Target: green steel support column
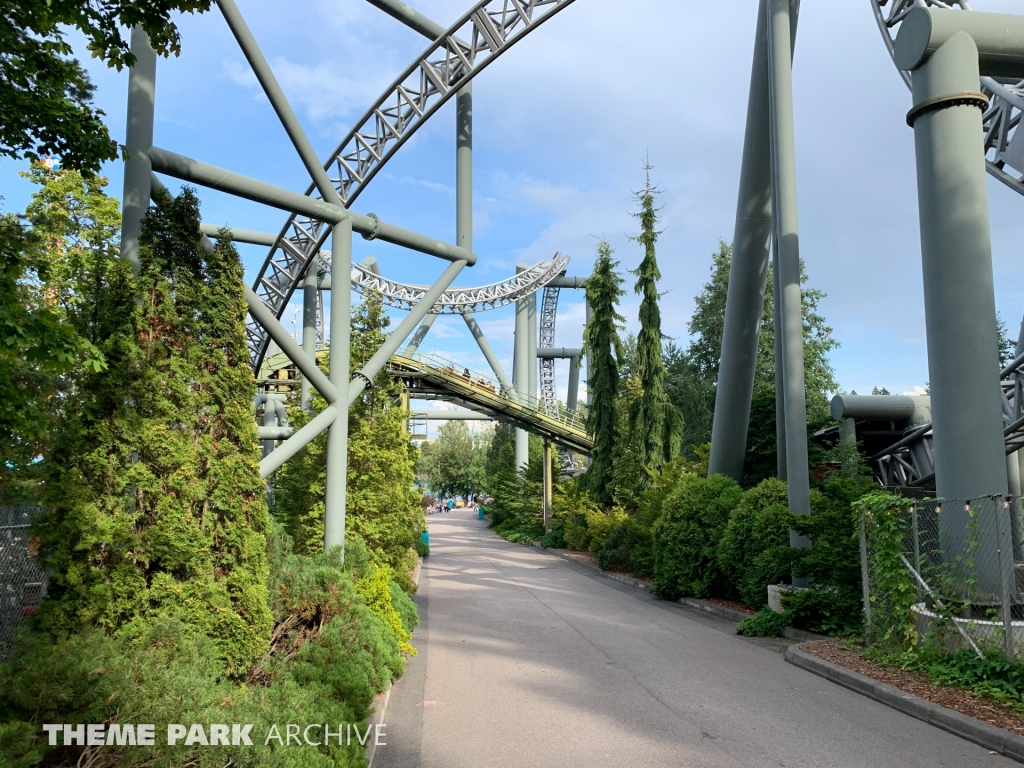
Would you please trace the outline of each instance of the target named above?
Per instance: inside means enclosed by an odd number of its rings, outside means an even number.
[[[578,399],[580,359],[579,355],[569,358],[569,374],[566,406],[568,411],[572,413],[576,411]]]
[[[425,338],[437,317],[437,314],[427,314],[416,330],[403,352],[404,355],[409,356],[413,355]]]
[[[552,501],[552,487],[553,483],[552,472],[552,444],[550,439],[545,438],[543,442],[543,522],[545,533],[549,532],[551,527]]]
[[[120,256],[131,262],[137,274],[139,270],[139,238],[141,231],[141,223],[149,204],[151,192],[150,182],[151,164],[148,154],[153,145],[156,66],[156,55],[151,46],[147,34],[139,27],[134,27],[131,34],[131,52],[136,58],[135,64],[130,68],[127,106],[126,147],[129,159],[125,162],[123,195],[122,232],[120,247]]]
[[[529,341],[527,355],[528,362],[527,395],[530,407],[535,407],[538,399],[538,360],[537,356],[538,340],[537,313],[537,294],[533,293],[526,299],[528,311],[528,337]]]
[[[775,230],[778,241],[778,264],[780,311],[775,320],[782,328],[782,359],[784,391],[787,487],[790,512],[799,515],[810,514],[809,475],[807,448],[802,309],[798,225],[794,118],[793,114],[791,9],[790,0],[769,0],[768,35],[773,179]],[[790,541],[793,548],[808,548],[810,540],[791,530]]]
[[[513,377],[513,384],[520,402],[527,402],[529,387],[529,308],[526,299],[519,299],[515,304],[514,360]],[[528,466],[528,433],[519,427],[515,429],[515,466],[517,470],[524,469]],[[517,274],[528,268],[526,264],[516,264]]]
[[[302,346],[303,350],[309,358],[315,360],[318,311],[318,259],[314,259],[308,268],[303,281],[303,319]],[[301,382],[300,404],[304,411],[310,411],[311,387],[309,382],[304,375]]]
[[[767,0],[761,0],[758,11],[733,244],[709,462],[709,474],[722,473],[740,482],[742,476],[757,355],[757,348],[768,264],[768,247],[771,231],[772,210],[769,135],[767,30]]]
[[[773,271],[773,320],[775,375],[776,423],[777,455],[777,478],[783,482],[787,480],[786,462],[785,413],[784,393],[785,393],[783,360],[782,341],[782,324],[779,320],[782,316],[781,302],[779,290],[780,284],[778,264],[778,255],[779,251],[777,239],[773,237],[772,258],[771,266]]]
[[[957,32],[911,73],[915,108],[907,120],[913,124],[916,150],[919,208],[937,495],[946,499],[971,499],[1008,492],[997,353],[994,291],[980,98],[966,104],[966,95],[980,92],[979,53],[974,39],[965,32]],[[1012,580],[1012,558],[1003,558],[1005,572],[1001,574],[996,554],[1001,544],[996,530],[981,531],[980,547],[969,555],[977,564],[978,589],[999,596],[1002,576]],[[967,552],[972,538],[971,519],[962,504],[945,504],[939,521],[944,560],[951,561]],[[897,40],[897,52],[905,40],[901,32]]]
[[[325,552],[336,546],[345,547],[346,510],[349,388],[351,292],[347,284],[339,285],[339,289],[331,292],[330,327],[330,381],[338,389],[340,413],[328,430],[326,459],[327,463],[325,498]],[[332,236],[332,273],[341,276],[350,274],[352,257],[352,224],[347,220],[333,226]]]

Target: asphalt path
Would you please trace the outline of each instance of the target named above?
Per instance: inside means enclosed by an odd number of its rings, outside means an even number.
[[[424,560],[417,599],[422,619],[412,641],[419,651],[392,692],[386,716],[386,745],[378,748],[373,768],[719,768],[776,766],[818,768],[1007,768],[1018,764],[786,663],[782,655],[789,642],[736,637],[733,624],[653,597],[539,549],[508,543],[486,529],[471,511],[457,510],[429,517],[431,555]]]

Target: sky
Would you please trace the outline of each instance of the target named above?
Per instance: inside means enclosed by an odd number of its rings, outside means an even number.
[[[641,259],[634,192],[643,188],[645,158],[658,188],[662,231],[658,241],[663,332],[685,346],[695,297],[708,279],[712,253],[732,238],[757,0],[629,0],[578,0],[520,42],[474,81],[474,247],[480,262],[460,276],[457,285],[484,285],[510,276],[517,262],[535,263],[559,252],[570,255],[569,275],[588,275],[601,238],[612,244],[623,270],[634,269]],[[801,252],[812,286],[826,292],[820,308],[841,344],[829,357],[843,390],[913,392],[928,380],[913,138],[905,120],[911,96],[889,58],[867,0],[803,2],[793,69]],[[426,48],[426,40],[362,0],[239,0],[238,4],[321,158],[328,155],[381,92]],[[155,143],[161,147],[302,192],[308,177],[216,8],[207,15],[181,17],[182,56],[158,62]],[[398,152],[358,199],[353,209],[450,242],[455,240],[454,100],[450,101]],[[996,305],[1015,337],[1024,308],[1024,272],[1020,268],[1024,199],[991,177],[989,185]],[[204,221],[278,233],[287,218],[280,211],[199,189]],[[410,283],[432,282],[447,263],[356,237],[353,257],[375,256],[387,277]],[[441,317],[420,349],[435,345],[477,371],[488,369],[460,317]],[[112,135],[123,142],[127,75],[87,61]],[[581,292],[562,291],[555,346],[580,347],[584,316]],[[510,307],[477,317],[507,372],[511,372],[513,312]],[[0,160],[0,191],[6,211],[22,210],[32,189],[18,174],[25,164]],[[470,0],[417,0],[416,8],[446,27],[470,7]],[[629,330],[636,331],[638,301],[628,274],[622,308]],[[265,247],[239,246],[251,283],[267,253]],[[1013,12],[1015,0],[976,0],[975,10]],[[122,168],[111,162],[109,193],[120,197]],[[559,362],[555,378],[564,397],[567,367]],[[288,328],[300,316],[295,306],[281,318]]]

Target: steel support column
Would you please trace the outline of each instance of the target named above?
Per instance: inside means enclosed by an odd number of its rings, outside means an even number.
[[[426,336],[438,316],[435,314],[427,314],[418,327],[404,350],[405,356],[410,356],[414,354]]]
[[[924,289],[937,495],[946,499],[971,499],[1008,492],[1002,417],[988,203],[980,100],[964,104],[964,95],[980,91],[979,53],[974,39],[965,32],[957,32],[911,73],[915,111],[925,105],[912,121],[915,139]],[[972,535],[970,514],[959,504],[946,504],[939,521],[944,558],[951,561],[967,552]],[[981,532],[980,548],[969,553],[977,564],[978,588],[998,596],[1001,586],[998,552],[1001,543],[995,530]],[[1013,581],[1011,558],[1002,558],[1010,572],[1001,574]]]
[[[529,308],[526,299],[519,299],[515,305],[514,353],[513,384],[520,402],[528,402],[529,380]],[[526,469],[529,461],[529,452],[528,433],[520,428],[515,428],[515,466],[517,471]],[[516,264],[517,272],[523,271],[527,265]]]
[[[777,238],[773,238],[771,267],[773,271],[773,331],[775,398],[776,425],[777,479],[786,482],[788,475],[786,470],[785,391],[782,338],[782,304],[780,296],[780,284],[778,257],[779,251]]]
[[[346,514],[348,427],[351,308],[351,291],[340,287],[331,293],[330,324],[330,356],[329,379],[339,392],[339,416],[329,428],[327,438],[324,531],[324,551],[340,545],[344,554]],[[337,274],[346,275],[351,271],[352,251],[352,228],[350,220],[334,225],[332,236],[332,269]]]
[[[790,512],[799,515],[810,515],[809,473],[807,449],[806,402],[804,374],[803,331],[798,224],[794,119],[793,114],[791,0],[769,0],[768,33],[774,217],[778,248],[778,264],[780,312],[774,320],[782,329],[782,360],[775,363],[783,366],[787,486]],[[790,531],[790,543],[795,548],[810,547],[809,538]]]
[[[319,305],[319,297],[317,284],[319,263],[319,259],[314,259],[307,269],[303,282],[303,315],[302,348],[304,353],[315,362]],[[301,408],[305,411],[310,410],[311,394],[311,388],[307,377],[303,376],[301,380],[301,389],[300,400]]]
[[[363,367],[355,373],[349,384],[348,393],[348,404],[351,405],[367,387],[372,385],[373,378],[384,368],[391,356],[395,354],[408,337],[466,265],[466,261],[459,260],[449,265],[435,283],[424,294],[420,300],[392,333],[388,335],[384,343]]]
[[[566,405],[569,412],[573,413],[577,410],[579,383],[580,355],[569,358],[569,374]]]
[[[153,145],[156,66],[156,55],[150,44],[148,36],[140,27],[134,27],[131,34],[131,52],[136,58],[135,64],[130,68],[127,105],[126,146],[128,156],[124,170],[122,221],[122,231],[120,245],[120,255],[131,263],[137,275],[140,269],[139,254],[139,241],[142,220],[149,205],[151,193],[151,164],[149,152]]]
[[[551,527],[552,501],[552,489],[553,485],[552,470],[552,444],[550,439],[545,438],[543,442],[543,519],[544,529],[546,533],[550,531]]]
[[[744,462],[768,265],[768,252],[772,222],[772,201],[770,131],[767,0],[761,0],[757,18],[732,253],[709,461],[709,474],[721,473],[741,481]]]

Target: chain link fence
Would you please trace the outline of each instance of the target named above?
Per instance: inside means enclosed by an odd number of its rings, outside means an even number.
[[[894,649],[913,645],[953,652],[964,647],[979,655],[996,649],[1008,658],[1024,658],[1024,541],[1020,498],[998,496],[967,500],[912,500],[880,495],[867,497],[861,505],[860,544],[866,636],[868,644],[884,644]]]
[[[28,534],[32,518],[44,511],[39,507],[32,505],[0,506],[0,663],[9,661],[13,653],[17,631],[23,620],[37,608],[45,595],[47,576],[36,556],[38,545]]]

